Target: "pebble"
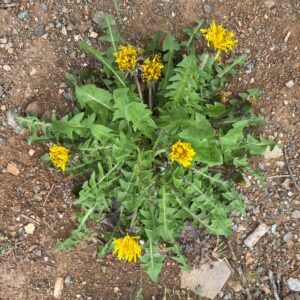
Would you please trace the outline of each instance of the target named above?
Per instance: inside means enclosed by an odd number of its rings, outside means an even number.
[[[247,247],[252,248],[258,241],[261,237],[262,237],[268,232],[269,226],[264,223],[262,223],[245,239],[244,243]]]
[[[93,19],[92,17],[93,22],[94,22],[99,25],[101,25],[103,21],[103,17],[101,12],[97,12],[93,15]]]
[[[62,27],[61,31],[64,36],[68,35],[67,34],[67,30],[66,26],[62,26]]]
[[[30,223],[25,226],[24,227],[25,232],[28,234],[33,234],[35,230],[35,225],[32,223]]]
[[[288,232],[288,233],[284,235],[283,239],[286,243],[287,242],[292,238],[292,232]]]
[[[292,88],[294,85],[294,81],[293,80],[289,80],[289,81],[285,83],[285,86],[289,88]]]
[[[40,7],[43,12],[47,12],[48,10],[47,4],[43,1],[42,1],[40,5]]]
[[[289,278],[287,281],[289,289],[296,292],[300,292],[300,281],[299,279]]]
[[[28,115],[37,117],[41,117],[43,113],[43,110],[41,106],[40,101],[33,101],[35,102],[31,102],[26,108],[26,114]]]
[[[8,65],[3,65],[3,67],[2,67],[4,71],[8,71],[7,72],[11,71],[12,68]]]
[[[282,50],[286,50],[287,48],[287,46],[285,42],[281,42],[283,43],[280,43],[280,47]]]
[[[266,7],[270,9],[275,6],[276,2],[275,4],[275,1],[271,0],[268,0],[264,2]]]
[[[8,162],[7,168],[7,172],[12,175],[17,176],[20,174],[20,171],[15,163],[11,162],[9,164]]]
[[[71,286],[72,282],[72,277],[69,275],[67,275],[64,280],[64,283],[65,287],[69,288]]]
[[[39,25],[35,27],[33,31],[33,34],[36,36],[41,37],[44,33],[44,25]]]
[[[283,168],[285,165],[284,161],[277,161],[275,162],[276,166],[278,166],[279,168]]]
[[[292,218],[295,219],[300,219],[300,211],[298,210],[294,210],[291,215]]]
[[[35,150],[31,149],[30,149],[28,153],[31,157],[32,156],[35,154]]]
[[[53,295],[55,299],[60,299],[62,295],[62,293],[64,286],[64,278],[60,277],[57,277],[55,282],[54,291]]]
[[[211,8],[210,5],[206,4],[205,4],[203,8],[204,8],[205,13],[209,14],[211,12]]]
[[[3,37],[5,38],[0,38],[0,43],[3,44],[7,44],[8,41],[7,38]]]
[[[24,20],[28,18],[29,16],[28,12],[26,10],[22,10],[18,12],[18,15],[17,15],[20,20]]]
[[[91,34],[89,36],[92,38],[97,38],[98,37],[98,33],[93,31],[89,33]]]
[[[12,127],[15,133],[20,134],[22,134],[22,129],[17,122],[15,116],[15,111],[11,109],[8,109],[6,113],[6,115],[7,125]]]
[[[0,145],[5,145],[7,143],[5,139],[1,138],[0,139]]]

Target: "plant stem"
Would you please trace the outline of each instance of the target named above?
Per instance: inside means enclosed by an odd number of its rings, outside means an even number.
[[[152,81],[149,81],[148,83],[149,99],[148,98],[149,103],[149,107],[152,112],[153,109],[153,92],[152,94],[153,90],[152,92],[153,85]]]
[[[143,96],[142,93],[141,88],[136,72],[133,72],[133,76],[135,80],[135,84],[136,83],[139,96],[142,102],[144,102]]]

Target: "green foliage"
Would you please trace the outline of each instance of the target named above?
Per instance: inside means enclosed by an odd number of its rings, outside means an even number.
[[[144,85],[139,94],[138,89],[141,84],[141,69],[124,73],[118,70],[113,54],[124,41],[116,29],[114,20],[104,13],[102,27],[104,35],[99,39],[107,44],[107,51],[96,50],[84,41],[78,42],[81,48],[101,63],[102,76],[100,80],[95,78],[95,72],[89,68],[82,69],[77,77],[67,73],[67,78],[75,87],[76,106],[70,113],[58,119],[54,113],[49,123],[30,116],[18,118],[19,122],[31,131],[30,140],[55,142],[71,149],[72,157],[66,168],[66,173],[88,175],[74,203],[79,209],[77,216],[78,224],[66,240],[56,242],[59,249],[72,246],[84,238],[90,238],[89,221],[100,223],[105,214],[115,216],[117,224],[100,234],[101,239],[107,243],[98,249],[100,257],[112,249],[113,238],[121,236],[121,231],[140,236],[144,242],[142,246],[141,266],[153,280],[157,280],[167,254],[184,268],[188,267],[177,238],[186,222],[191,220],[195,227],[204,228],[208,234],[230,235],[232,224],[229,216],[233,210],[243,213],[243,200],[234,187],[232,171],[238,174],[245,172],[262,178],[261,174],[252,168],[248,161],[251,156],[261,154],[272,142],[261,136],[255,136],[251,131],[252,126],[263,125],[264,121],[253,113],[251,104],[259,99],[260,89],[252,88],[226,99],[220,98],[220,93],[226,94],[224,87],[228,76],[235,77],[237,67],[243,66],[245,56],[237,56],[231,64],[220,64],[208,53],[197,53],[195,44],[204,20],[199,21],[194,28],[185,30],[188,39],[180,43],[169,33],[163,38],[157,33],[152,36],[145,52],[139,54],[139,62],[155,53],[159,53],[164,64],[160,79]],[[196,153],[191,167],[185,168],[177,162],[171,162],[168,156],[170,146],[178,140],[189,142]],[[44,155],[44,161],[49,163],[49,155]]]

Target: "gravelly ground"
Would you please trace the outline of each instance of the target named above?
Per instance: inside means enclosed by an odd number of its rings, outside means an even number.
[[[52,250],[57,238],[65,237],[74,224],[71,206],[72,196],[71,190],[76,183],[65,179],[41,163],[39,158],[46,150],[45,145],[28,145],[10,117],[14,110],[19,112],[30,109],[45,117],[53,110],[63,113],[72,107],[72,92],[65,83],[64,73],[67,69],[75,72],[90,59],[81,52],[76,42],[81,36],[100,46],[96,36],[101,34],[99,13],[105,11],[115,15],[119,14],[120,30],[130,42],[141,46],[150,34],[158,30],[171,30],[178,38],[182,37],[181,29],[192,25],[200,16],[204,16],[208,22],[214,20],[234,30],[239,40],[237,50],[248,57],[245,67],[228,87],[234,91],[258,85],[265,91],[256,107],[270,123],[263,133],[272,137],[283,146],[286,154],[273,159],[261,159],[252,161],[269,177],[262,186],[250,177],[248,186],[241,188],[247,205],[247,216],[234,216],[235,232],[230,239],[238,261],[232,260],[232,255],[225,247],[225,253],[234,270],[238,265],[242,269],[254,299],[274,299],[269,277],[270,269],[276,276],[281,273],[280,292],[284,299],[300,299],[289,288],[287,282],[289,278],[300,279],[299,269],[300,265],[299,191],[290,177],[274,177],[288,174],[288,165],[298,185],[300,176],[299,134],[300,130],[300,57],[299,53],[300,21],[300,3],[296,0],[259,1],[255,0],[237,1],[164,0],[140,1],[120,1],[118,11],[114,7],[112,1],[49,0],[41,1],[25,0],[21,1],[3,0],[0,4],[0,170],[0,234],[0,260],[1,264],[0,285],[0,299],[52,299],[55,277],[71,275],[72,283],[64,289],[63,299],[133,299],[141,290],[145,299],[162,299],[167,287],[169,299],[187,299],[192,293],[180,290],[179,269],[168,260],[158,284],[152,284],[137,266],[122,266],[114,257],[108,256],[102,260],[95,259],[96,245],[89,241],[85,241],[75,248],[57,253]],[[220,294],[220,299],[246,299],[245,289],[236,270]],[[244,240],[257,226],[261,221],[270,226],[268,233],[250,250],[244,244]],[[201,260],[196,244],[191,243],[190,261],[198,264]],[[33,222],[37,227],[32,235],[24,234],[22,226]],[[10,163],[14,163],[19,173],[14,175],[7,172]],[[55,187],[47,203],[43,204],[53,183]],[[14,236],[17,240],[13,244],[6,239]]]

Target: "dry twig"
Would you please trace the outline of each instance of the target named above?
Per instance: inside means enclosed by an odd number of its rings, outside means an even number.
[[[8,4],[4,4],[0,5],[0,9],[5,9],[18,6],[20,4],[16,3],[10,3]]]
[[[276,284],[274,280],[273,273],[272,271],[269,271],[269,278],[272,285],[274,296],[275,300],[279,300],[281,299],[278,293],[278,290]]]
[[[34,219],[23,214],[21,214],[21,218],[22,217],[32,222],[33,223],[34,223],[39,226],[41,224],[39,222]]]
[[[47,195],[46,196],[46,197],[43,203],[43,205],[44,207],[47,202],[49,197],[53,190],[55,186],[55,184],[52,184],[52,185]]]
[[[237,258],[235,254],[232,246],[230,241],[228,240],[227,242],[229,250],[230,250],[231,256],[235,264],[235,266],[238,272],[247,295],[247,300],[252,300],[252,297],[250,292],[248,286],[247,282],[242,270],[237,264]]]

